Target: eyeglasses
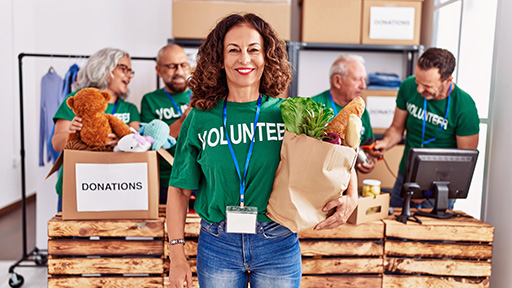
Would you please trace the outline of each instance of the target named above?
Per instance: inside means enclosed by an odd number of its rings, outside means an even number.
[[[117,67],[119,67],[123,73],[124,74],[132,76],[134,76],[135,73],[134,70],[133,70],[127,66],[123,64],[118,64]]]
[[[158,64],[158,66],[164,67],[170,70],[171,71],[175,71],[179,68],[177,67],[181,67],[182,70],[188,70],[190,68],[190,64],[187,62],[182,62],[184,63],[172,64]]]

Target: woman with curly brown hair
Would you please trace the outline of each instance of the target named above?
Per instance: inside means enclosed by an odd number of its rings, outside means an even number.
[[[269,24],[254,14],[233,14],[222,19],[210,33],[199,49],[197,65],[189,82],[193,94],[191,103],[192,109],[181,127],[173,170],[169,184],[167,211],[167,221],[170,244],[170,277],[171,287],[181,287],[185,281],[192,288],[191,271],[184,252],[184,227],[187,203],[192,190],[197,190],[195,209],[202,219],[197,254],[197,272],[200,287],[246,287],[249,281],[252,288],[265,287],[299,287],[301,275],[301,256],[297,234],[270,220],[265,213],[279,159],[279,154],[284,131],[284,126],[280,110],[281,98],[274,98],[285,90],[291,80],[291,69],[287,57],[286,48]]]
[[[184,229],[187,212],[187,204],[192,190],[198,190],[194,208],[201,218],[201,229],[197,250],[197,273],[200,287],[247,287],[249,282],[252,288],[271,287],[299,287],[302,269],[300,248],[297,234],[269,219],[265,214],[273,183],[274,175],[280,160],[280,152],[284,131],[280,108],[283,99],[275,97],[285,91],[291,80],[291,70],[284,43],[279,39],[270,25],[254,14],[233,14],[222,19],[210,33],[199,49],[197,66],[189,82],[193,94],[191,104],[193,108],[182,125],[176,151],[176,156],[169,184],[167,208],[167,224],[170,243],[170,287],[192,287],[191,269],[184,252]],[[328,219],[327,223],[322,224],[325,229],[333,222]]]

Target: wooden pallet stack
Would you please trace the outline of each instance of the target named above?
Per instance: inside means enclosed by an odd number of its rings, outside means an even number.
[[[494,229],[491,225],[470,217],[460,217],[448,219],[438,219],[426,217],[419,217],[423,225],[410,221],[404,224],[397,221],[392,216],[383,221],[386,226],[384,245],[385,265],[386,272],[383,278],[383,287],[462,287],[466,288],[477,287],[489,287],[489,278],[491,274],[491,264]]]
[[[299,233],[302,256],[303,275],[301,285],[304,288],[329,287],[382,287],[383,261],[383,250],[384,226],[381,220],[357,225],[347,224],[331,230],[318,231],[310,230]]]
[[[164,217],[153,220],[63,220],[58,214],[48,222],[48,287],[163,287],[168,270],[167,256],[164,247]]]
[[[357,225],[347,224],[332,230],[318,231],[309,230],[299,233],[303,264],[302,288],[339,287],[489,287],[494,229],[491,225],[470,217],[461,217],[441,220],[422,216],[423,226],[411,221],[406,224],[398,222],[393,215],[385,219]],[[169,287],[168,276],[170,263],[168,259],[169,251],[165,222],[165,208],[161,205],[159,218],[155,220],[109,220],[65,221],[58,215],[48,222],[48,287]],[[192,267],[194,287],[198,287],[196,272],[196,255],[200,226],[200,217],[189,213],[185,227],[185,252]]]

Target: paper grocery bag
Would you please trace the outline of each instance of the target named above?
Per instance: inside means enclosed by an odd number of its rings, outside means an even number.
[[[318,223],[326,219],[328,213],[321,210],[327,202],[340,197],[347,187],[356,158],[356,151],[352,148],[321,141],[314,138],[285,131],[281,152],[281,160],[276,172],[272,191],[268,203],[266,216],[296,233],[313,227]]]

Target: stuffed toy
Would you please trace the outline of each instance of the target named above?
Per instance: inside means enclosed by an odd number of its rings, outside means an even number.
[[[170,131],[169,127],[163,120],[155,119],[148,123],[140,123],[141,128],[138,130],[141,135],[147,136],[151,136],[154,140],[152,146],[152,150],[157,150],[161,148],[168,149],[172,147],[176,144],[176,139],[169,135]]]
[[[69,148],[69,144],[78,142],[83,143],[86,147],[76,148],[74,149],[112,151],[112,148],[106,147],[106,143],[112,140],[107,136],[111,133],[115,133],[120,138],[130,134],[129,126],[113,115],[104,113],[108,106],[108,102],[112,96],[107,92],[102,92],[95,88],[86,88],[81,90],[75,95],[67,99],[67,105],[72,109],[74,113],[82,118],[82,127],[81,131],[74,133],[68,135],[66,146]]]
[[[151,145],[155,140],[150,136],[143,136],[138,133],[134,128],[130,127],[130,129],[133,133],[125,136],[119,140],[113,151],[116,152],[143,152],[147,151],[151,149]]]

